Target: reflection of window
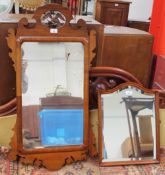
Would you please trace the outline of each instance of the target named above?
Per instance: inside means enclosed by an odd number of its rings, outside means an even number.
[[[26,93],[28,89],[28,75],[27,77],[26,72],[27,64],[28,66],[27,60],[22,60],[22,93]]]
[[[19,7],[22,7],[24,9],[33,11],[37,9],[35,8],[37,8],[45,4],[45,0],[15,0],[17,5],[19,5]]]

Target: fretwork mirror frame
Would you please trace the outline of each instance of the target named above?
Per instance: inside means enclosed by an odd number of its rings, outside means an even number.
[[[79,20],[74,26],[71,26],[69,22],[73,19],[69,11],[57,4],[48,4],[48,5],[38,8],[35,13],[33,18],[37,21],[34,25],[28,24],[28,20],[25,18],[21,19],[18,25],[18,28],[16,32],[12,29],[9,30],[9,34],[7,39],[9,48],[11,49],[10,57],[12,58],[13,62],[13,66],[16,71],[17,112],[17,120],[16,125],[14,129],[14,135],[11,141],[11,146],[12,148],[8,156],[12,160],[18,160],[23,163],[28,164],[39,166],[43,166],[51,170],[56,170],[65,165],[80,160],[85,160],[87,156],[88,148],[88,89],[88,81],[89,63],[92,58],[90,57],[94,56],[93,49],[94,49],[92,44],[95,37],[95,32],[91,32],[90,35],[88,34],[85,22],[83,20]],[[45,148],[29,149],[23,149],[22,122],[22,96],[21,77],[22,65],[21,60],[22,56],[21,45],[25,42],[79,42],[83,45],[84,51],[84,69],[83,67],[84,76],[83,80],[84,80],[83,90],[84,98],[83,107],[84,111],[83,118],[83,143],[79,145],[65,146],[59,147],[57,146]],[[41,23],[41,19],[43,16],[45,14],[54,18],[55,14],[51,15],[54,11],[58,13],[63,21],[62,23],[50,23],[53,21],[49,21],[46,25]]]
[[[144,164],[159,163],[160,159],[160,145],[159,132],[160,128],[159,113],[159,94],[157,90],[152,90],[144,88],[142,85],[132,82],[126,82],[112,89],[108,90],[99,90],[98,95],[99,122],[99,127],[98,131],[99,137],[99,160],[100,166],[112,166],[121,165]],[[150,110],[141,113],[139,112],[145,109],[149,109],[147,105],[149,105],[152,111],[149,116],[145,114]],[[142,136],[144,141],[147,137],[147,142],[150,148],[143,147],[146,143],[142,145]],[[146,132],[145,129],[152,131],[151,136],[146,136]],[[116,109],[113,105],[117,104],[117,100],[119,101],[119,105]],[[147,122],[147,126],[152,126],[147,128],[142,124]],[[124,123],[127,127],[127,132],[124,128]],[[113,142],[119,144],[114,145]],[[144,100],[147,96],[149,98]],[[136,113],[134,116],[132,112]],[[129,86],[130,90],[127,90]],[[139,96],[140,93],[143,96]],[[150,102],[145,102],[147,100]],[[118,122],[120,119],[120,124]],[[116,147],[114,151],[114,146]],[[108,104],[109,110],[107,107]],[[107,135],[107,131],[109,131]],[[116,135],[116,139],[114,138]],[[110,123],[115,122],[112,124]],[[116,124],[118,123],[118,126]]]
[[[2,10],[3,8],[3,11],[2,11],[0,11],[0,15],[2,15],[10,13],[13,7],[14,1],[12,0],[10,0],[6,2],[6,3],[4,6],[4,3],[5,1],[2,2],[2,0],[0,5],[1,9]],[[6,8],[5,6],[5,5],[7,4]]]

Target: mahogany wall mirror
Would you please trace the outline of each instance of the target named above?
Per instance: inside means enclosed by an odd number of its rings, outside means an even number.
[[[41,148],[50,147],[78,145],[83,144],[83,135],[84,93],[84,48],[82,42],[54,42],[50,43],[44,42],[24,42],[21,46],[22,51],[24,54],[22,57],[22,106],[22,137],[24,149]],[[29,134],[29,140],[25,139],[25,134]]]
[[[0,3],[0,15],[4,15],[5,13],[9,13],[12,9],[14,1],[12,0],[1,0]]]
[[[136,164],[155,163],[159,163],[159,127],[158,104],[158,93],[144,88],[140,85],[133,83],[124,83],[111,90],[100,91],[99,96],[99,141],[100,139],[99,148],[99,154],[100,162],[101,166],[118,165]]]
[[[50,4],[39,8],[34,15],[36,22],[35,26],[29,26],[27,19],[22,19],[19,23],[16,35],[13,30],[9,30],[8,44],[12,51],[10,54],[15,64],[13,65],[16,71],[17,87],[17,104],[18,108],[17,113],[17,123],[15,129],[15,134],[11,143],[12,149],[8,157],[14,160],[18,158],[21,162],[45,167],[51,170],[57,169],[64,165],[78,160],[82,160],[86,159],[88,146],[88,72],[90,59],[88,54],[90,45],[90,41],[84,21],[80,20],[76,26],[72,27],[68,22],[73,18],[68,10],[56,4]]]

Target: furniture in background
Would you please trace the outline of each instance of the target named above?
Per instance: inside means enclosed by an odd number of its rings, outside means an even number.
[[[140,84],[141,84],[140,82],[135,76],[124,70],[116,67],[91,67],[89,71],[89,105],[90,109],[94,109],[98,108],[98,90],[106,90],[111,89],[117,86],[122,83],[129,82],[134,82]]]
[[[128,16],[129,8],[129,4],[132,2],[125,0],[100,0],[96,2],[96,10],[95,19],[102,23],[102,24],[111,25],[123,26],[127,26]]]
[[[135,20],[128,20],[127,26],[131,28],[133,28],[141,30],[148,32],[149,32],[150,20],[145,21]]]
[[[95,157],[98,153],[98,109],[97,111],[98,105],[98,98],[97,91],[100,90],[106,90],[114,88],[122,83],[127,82],[134,82],[140,84],[141,84],[139,80],[134,76],[128,72],[118,68],[110,67],[93,67],[90,69],[89,76],[89,83],[90,81],[89,88],[89,97],[90,117],[90,130],[89,135],[90,133],[89,146],[89,153],[91,157]],[[164,114],[163,109],[165,108],[165,94],[162,92],[160,92],[160,96],[159,101],[160,108],[164,108],[160,110],[161,114]],[[162,119],[161,126],[163,132],[164,122],[163,115],[161,115],[161,121]],[[161,145],[165,145],[164,139],[162,135],[161,138]]]
[[[7,0],[5,0],[1,0],[0,3],[0,15],[3,15],[11,12],[13,7],[14,1],[12,0],[5,1]]]
[[[149,87],[149,82],[151,70],[152,62],[152,55],[153,37],[152,35],[144,31],[139,30],[121,26],[105,26],[104,30],[104,34],[100,45],[98,53],[100,54],[98,57],[96,66],[107,66],[116,67],[124,70],[127,71],[136,77],[145,87]]]
[[[122,165],[136,164],[140,164],[159,163],[160,159],[160,135],[159,131],[160,127],[159,112],[159,92],[156,90],[152,90],[144,88],[143,86],[136,83],[130,82],[120,84],[120,85],[112,89],[108,90],[100,90],[98,93],[98,97],[99,129],[98,137],[99,141],[99,160],[101,166]],[[123,141],[125,141],[129,138],[130,140],[131,149],[129,150],[131,154],[123,155]],[[142,122],[147,124],[146,119],[143,119],[147,117],[148,123],[151,128],[147,127],[150,132],[149,140],[144,131],[144,126],[142,126],[140,121],[139,123],[138,130],[136,123],[138,121],[143,120]],[[139,117],[136,122],[129,116],[127,112],[132,113],[132,117]],[[124,102],[125,99],[130,101]],[[119,130],[119,124],[120,126],[120,133]],[[147,108],[149,110],[144,110]],[[146,138],[147,139],[147,145],[146,142]]]
[[[32,14],[9,14],[7,15],[3,15],[0,19],[0,54],[0,74],[5,76],[3,76],[1,77],[0,88],[0,105],[6,104],[7,103],[14,98],[15,98],[16,94],[16,77],[13,65],[13,61],[10,58],[9,54],[10,50],[7,44],[7,42],[6,38],[8,34],[8,30],[11,28],[15,29],[16,30],[18,26],[18,23],[21,18],[26,17],[32,26],[35,22],[32,18]],[[81,18],[85,20],[87,24],[87,29],[89,33],[91,30],[95,30],[96,31],[97,47],[95,50],[96,52],[97,53],[99,42],[101,39],[103,31],[103,25],[102,25],[98,22],[88,17],[84,16],[78,16],[74,19],[76,19],[76,22]],[[97,59],[93,60],[92,65],[96,65],[96,60]]]

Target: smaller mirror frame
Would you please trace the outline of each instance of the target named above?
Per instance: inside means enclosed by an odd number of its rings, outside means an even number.
[[[16,33],[14,29],[9,29],[9,33],[7,39],[8,45],[11,50],[9,54],[13,62],[13,66],[16,72],[17,106],[17,117],[16,124],[14,130],[14,134],[11,140],[11,150],[9,153],[8,158],[11,160],[19,160],[21,163],[34,165],[40,167],[45,167],[50,170],[56,170],[67,164],[80,160],[84,160],[87,158],[88,146],[88,100],[88,93],[89,85],[88,79],[89,75],[89,64],[92,59],[94,49],[91,43],[93,43],[95,32],[91,31],[89,36],[87,29],[86,24],[83,20],[79,20],[74,26],[70,25],[70,21],[73,19],[68,9],[64,8],[60,5],[56,4],[48,4],[37,9],[33,17],[37,22],[34,24],[29,24],[26,18],[20,19]],[[22,130],[22,90],[21,79],[22,65],[21,61],[22,55],[21,47],[24,42],[79,42],[83,45],[84,49],[84,90],[84,103],[83,107],[84,111],[83,126],[83,133],[84,135],[82,144],[67,146],[60,147],[58,146],[54,147],[42,148],[34,148],[25,150],[23,147]],[[65,16],[66,20],[63,26],[59,28],[51,25],[49,26],[42,24],[41,17],[49,11],[57,11]],[[57,17],[57,18],[52,21],[57,21],[59,25],[61,21],[57,15]],[[56,18],[54,14],[52,17],[53,18]]]
[[[123,165],[140,164],[144,164],[159,163],[160,159],[160,144],[159,135],[160,137],[159,130],[160,128],[159,123],[160,125],[159,116],[159,95],[158,91],[154,90],[150,90],[143,87],[139,84],[131,82],[127,82],[127,83],[120,84],[120,85],[110,90],[99,90],[98,95],[98,99],[99,119],[99,127],[98,132],[99,136],[99,160],[100,166],[110,166]],[[155,99],[154,98],[155,125],[155,133],[154,133],[156,137],[155,146],[155,153],[156,155],[154,159],[154,153],[152,153],[153,159],[146,158],[142,159],[142,157],[138,157],[138,159],[136,156],[132,158],[128,158],[121,160],[121,156],[119,159],[112,159],[112,162],[109,157],[107,160],[104,160],[104,156],[106,151],[104,141],[104,137],[103,128],[104,130],[103,124],[104,126],[103,117],[103,113],[106,111],[103,111],[103,106],[102,95],[112,95],[112,94],[120,91],[128,87],[132,87],[141,91],[148,95],[153,95]],[[122,124],[123,123],[119,123],[119,131]],[[110,112],[111,108],[109,106],[109,114]],[[115,137],[115,133],[113,133],[114,135]],[[135,143],[134,147],[136,145]],[[128,126],[129,128],[129,123]]]

